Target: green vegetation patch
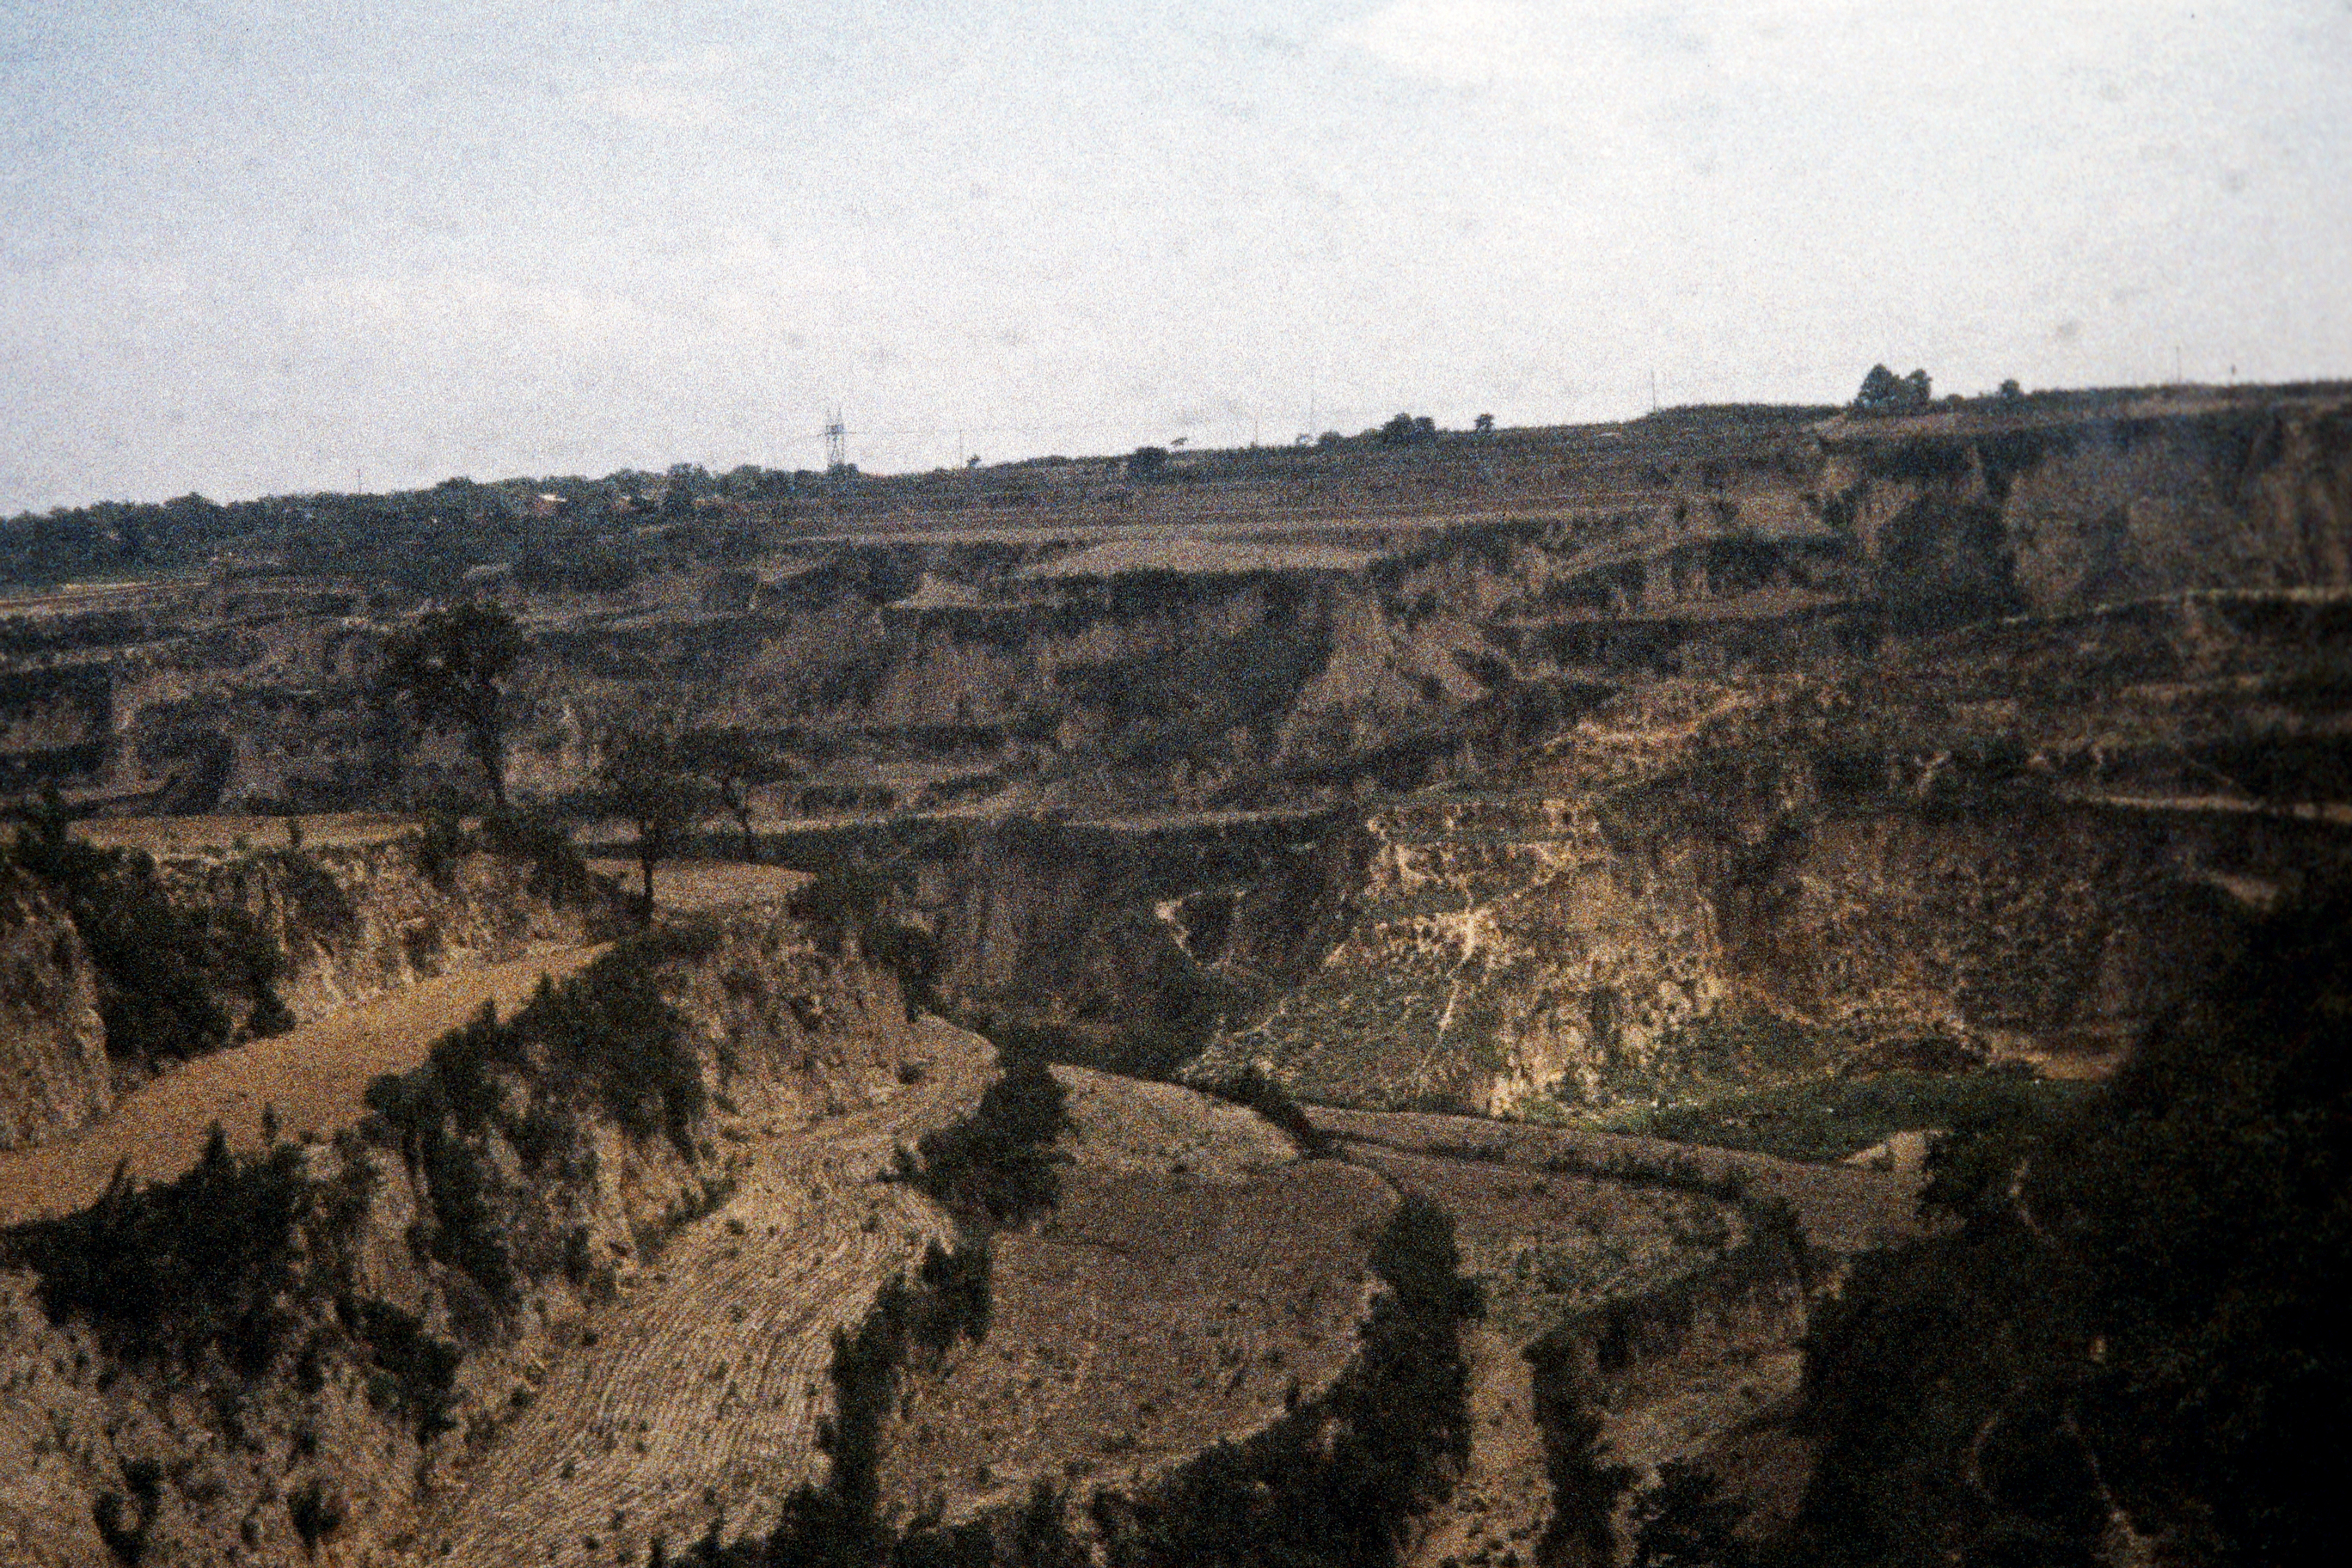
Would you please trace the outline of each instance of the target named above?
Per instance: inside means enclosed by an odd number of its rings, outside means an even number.
[[[376,1408],[394,1411],[413,1420],[420,1445],[457,1425],[450,1413],[456,1402],[455,1377],[463,1358],[458,1348],[426,1332],[418,1318],[388,1302],[372,1299],[352,1300],[347,1297],[337,1303],[345,1328],[368,1342],[373,1369],[367,1382],[368,1398]]]
[[[1947,1131],[1999,1115],[2063,1108],[2082,1099],[2091,1087],[1997,1070],[1958,1075],[1895,1072],[1868,1079],[1831,1079],[1729,1092],[1693,1103],[1631,1110],[1610,1116],[1600,1124],[1606,1130],[1811,1162],[1834,1162],[1874,1146],[1899,1131]]]

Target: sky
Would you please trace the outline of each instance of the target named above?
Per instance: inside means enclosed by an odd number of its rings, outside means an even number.
[[[1414,412],[1448,427],[1606,420],[1696,401],[1843,401],[1874,363],[1927,370],[1942,391],[2352,376],[2352,0],[1341,0],[1030,4],[300,4],[0,0],[0,515],[109,499],[254,495],[701,465],[822,466],[824,425],[839,410],[849,458],[871,473],[1160,444],[1274,444]]]

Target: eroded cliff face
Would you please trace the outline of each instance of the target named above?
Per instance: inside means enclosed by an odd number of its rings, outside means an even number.
[[[0,1554],[16,1563],[100,1568],[116,1561],[99,1527],[107,1495],[119,1529],[138,1531],[148,1563],[308,1561],[307,1527],[341,1563],[404,1563],[424,1551],[414,1532],[466,1488],[473,1466],[518,1422],[597,1303],[627,1298],[656,1266],[665,1239],[722,1203],[739,1172],[745,1131],[826,1118],[903,1094],[934,1052],[915,1029],[895,977],[863,963],[854,943],[806,931],[772,911],[744,913],[673,950],[656,967],[657,990],[682,1012],[706,1106],[678,1137],[632,1134],[591,1100],[550,1099],[545,1063],[493,1066],[483,1081],[497,1108],[479,1122],[405,1120],[303,1148],[300,1164],[317,1196],[297,1233],[293,1283],[276,1303],[276,1346],[260,1367],[232,1367],[217,1347],[184,1364],[172,1353],[126,1359],[80,1320],[50,1321],[29,1272],[0,1269],[0,1462],[14,1479],[0,1493]],[[383,1307],[410,1316],[422,1334],[464,1351],[446,1403],[447,1428],[422,1437],[399,1335],[382,1329]],[[482,1279],[484,1247],[502,1255],[517,1284],[502,1302]],[[474,1241],[459,1247],[440,1240],[461,1223]]]
[[[2188,983],[2231,926],[2294,888],[2345,870],[2343,705],[2331,681],[2312,678],[2314,650],[2341,646],[2342,597],[2294,593],[2176,597],[2046,622],[2021,620],[1953,634],[1849,676],[1634,682],[1477,789],[1422,792],[1363,814],[1379,849],[1352,897],[1356,923],[1313,975],[1258,1025],[1213,1047],[1204,1071],[1265,1059],[1304,1093],[1349,1104],[1450,1103],[1498,1112],[1549,1100],[1591,1106],[1854,1065],[1954,1065],[2018,1056],[2061,1073],[2096,1072]],[[1790,1025],[1760,1047],[1697,1026],[1727,1009]]]
[[[12,1148],[73,1131],[103,1116],[113,1103],[111,1075],[97,1006],[97,981],[74,926],[31,877],[14,866],[0,862],[0,1149]]]
[[[1332,804],[1360,786],[1397,790],[1465,778],[1574,713],[1593,682],[1831,670],[1991,616],[2058,616],[2196,589],[2340,588],[2352,579],[2352,418],[2341,386],[1988,400],[1904,417],[1681,414],[1626,425],[1453,438],[1416,450],[1199,454],[1151,483],[1118,482],[1105,465],[848,487],[824,513],[740,508],[727,517],[744,558],[718,563],[660,531],[630,538],[629,582],[584,592],[486,559],[473,590],[514,610],[534,647],[518,684],[507,778],[518,794],[567,796],[592,784],[602,727],[650,715],[748,731],[779,766],[755,790],[761,817],[856,816],[892,811],[1129,813]],[[291,578],[214,585],[163,584],[21,612],[0,697],[9,773],[200,809],[256,795],[352,805],[481,784],[449,739],[419,738],[367,694],[383,641],[406,610],[356,585]]]
[[[2268,405],[2210,406],[2187,418],[2167,399],[2120,396],[2093,418],[2026,414],[1979,422],[1928,416],[1839,419],[1824,428],[1820,501],[1886,570],[1895,600],[1924,610],[1928,595],[1960,589],[1987,605],[2048,613],[2196,588],[2339,586],[2352,577],[2352,424],[2341,401],[2284,400]]]
[[[161,885],[177,905],[242,909],[285,956],[272,989],[295,1023],[310,1021],[436,975],[504,962],[541,947],[572,946],[609,937],[620,926],[617,895],[580,879],[558,890],[529,862],[472,849],[451,852],[428,872],[413,836],[310,849],[168,855],[157,867]],[[0,860],[0,1149],[66,1135],[102,1117],[146,1063],[111,1058],[98,1006],[102,981],[70,919],[34,876]],[[219,998],[240,1020],[252,1000],[241,994]]]
[[[550,887],[544,873],[524,859],[474,850],[453,851],[431,864],[417,837],[414,836],[310,848],[166,858],[158,869],[176,900],[243,908],[285,952],[289,969],[277,989],[294,1017],[306,1021],[429,977],[517,958],[539,944],[572,945],[610,935],[618,925],[617,900],[598,889]]]

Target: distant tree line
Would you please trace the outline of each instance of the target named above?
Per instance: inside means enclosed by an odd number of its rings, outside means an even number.
[[[421,592],[447,593],[478,565],[506,565],[536,591],[614,592],[627,588],[654,563],[636,531],[650,521],[665,524],[658,548],[720,563],[748,559],[758,541],[718,502],[774,504],[824,489],[824,475],[743,466],[717,476],[691,463],[658,473],[625,469],[594,480],[575,476],[509,479],[488,485],[456,477],[422,489],[373,494],[322,492],[219,503],[194,492],[162,502],[107,501],[0,520],[0,583],[44,584],[97,576],[140,576],[206,568],[223,555],[307,572],[358,575]]]

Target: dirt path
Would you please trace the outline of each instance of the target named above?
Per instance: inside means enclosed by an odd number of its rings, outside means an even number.
[[[0,1153],[0,1225],[79,1209],[100,1195],[118,1163],[128,1159],[131,1175],[144,1182],[167,1181],[191,1168],[200,1155],[212,1121],[220,1121],[237,1148],[258,1148],[264,1105],[274,1105],[285,1136],[325,1135],[358,1119],[367,1082],[380,1074],[405,1070],[422,1061],[433,1040],[493,1001],[503,1016],[527,1000],[543,973],[562,978],[584,966],[602,948],[560,949],[432,980],[298,1027],[286,1035],[196,1058],[127,1096],[106,1120],[69,1140]]]
[[[786,868],[721,860],[667,860],[656,866],[654,881],[656,901],[663,910],[677,912],[706,912],[753,903],[782,900],[811,879],[809,873]],[[615,879],[624,889],[633,892],[641,886],[638,863],[626,858],[601,858],[587,861],[590,870]]]
[[[1473,1151],[1515,1164],[1540,1165],[1549,1159],[1566,1158],[1604,1165],[1618,1159],[1642,1165],[1685,1164],[1713,1179],[1742,1171],[1759,1194],[1783,1197],[1794,1207],[1812,1246],[1846,1256],[1918,1235],[1917,1175],[1854,1166],[1799,1163],[1765,1155],[1648,1138],[1451,1115],[1403,1112],[1365,1112],[1318,1106],[1306,1110],[1314,1126],[1346,1138],[1402,1150],[1454,1155]]]
[[[643,1563],[654,1537],[677,1549],[699,1539],[715,1517],[725,1539],[773,1527],[778,1501],[800,1481],[820,1479],[825,1468],[814,1445],[817,1419],[831,1410],[831,1335],[861,1318],[881,1284],[951,1230],[945,1215],[903,1184],[876,1183],[898,1143],[962,1116],[995,1073],[993,1050],[982,1039],[931,1019],[930,1076],[887,1104],[804,1128],[743,1128],[751,1163],[727,1206],[679,1233],[626,1297],[593,1313],[583,1340],[562,1357],[415,1536],[424,1559],[463,1568],[582,1562]]]

